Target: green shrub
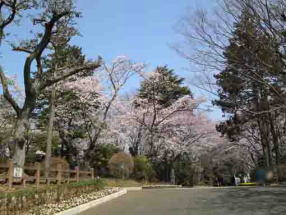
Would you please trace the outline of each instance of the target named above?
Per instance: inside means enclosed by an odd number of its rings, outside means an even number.
[[[155,173],[153,167],[151,163],[146,156],[136,156],[134,159],[134,170],[133,175],[134,179],[139,180],[144,180],[153,181],[155,178]]]
[[[118,152],[118,148],[115,145],[111,144],[100,144],[95,147],[94,152],[90,159],[91,165],[95,170],[97,175],[106,175],[106,174],[108,171],[108,163],[111,158],[114,154]]]
[[[106,185],[104,180],[100,179],[93,179],[95,180],[90,180],[82,181],[74,183],[68,184],[68,187],[72,187],[71,188],[75,187],[79,187],[94,186],[95,189],[98,190],[103,189],[105,185]]]
[[[175,162],[174,165],[175,174],[176,184],[179,184],[185,186],[193,186],[194,184],[194,170],[190,162],[190,161],[182,159],[180,160]]]
[[[132,158],[130,155],[123,152],[119,152],[119,153],[114,154],[109,161],[108,165],[110,173],[115,177],[120,178],[128,178],[132,173],[134,167],[134,163]]]

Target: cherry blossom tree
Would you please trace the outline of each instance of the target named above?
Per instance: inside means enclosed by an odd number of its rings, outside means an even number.
[[[0,132],[1,136],[0,141],[2,147],[3,140],[7,138],[8,135],[6,134],[10,134],[12,130],[14,121],[16,116],[15,115],[12,108],[10,106],[1,94],[0,97]]]
[[[62,142],[62,146],[61,155],[67,157],[68,160],[79,163],[82,159],[84,155],[84,151],[87,149],[88,143],[88,136],[89,132],[92,132],[88,126],[88,120],[93,117],[96,117],[99,112],[101,105],[101,97],[100,93],[102,89],[100,83],[96,77],[97,76],[87,76],[85,77],[79,77],[75,80],[67,81],[57,88],[57,101],[55,105],[55,126],[58,132]]]
[[[118,145],[123,149],[129,149],[132,155],[146,155],[151,159],[153,164],[157,164],[162,167],[163,162],[165,167],[172,168],[174,163],[183,159],[186,159],[195,171],[209,167],[201,165],[201,160],[211,159],[214,165],[219,162],[219,158],[212,154],[212,158],[208,156],[216,149],[220,149],[224,150],[223,146],[224,142],[228,142],[225,138],[221,137],[220,133],[216,131],[216,122],[208,119],[205,112],[199,109],[200,104],[204,103],[204,99],[194,99],[188,95],[176,101],[172,106],[163,108],[159,105],[154,108],[151,103],[137,97],[125,100],[123,99],[116,103],[116,108],[115,112],[112,116],[112,121],[109,128],[109,139]],[[152,137],[152,142],[149,141]]]
[[[109,144],[110,126],[114,117],[114,105],[117,101],[121,90],[130,78],[138,72],[140,72],[144,69],[144,65],[140,63],[135,63],[127,57],[123,56],[120,56],[113,60],[110,66],[103,62],[101,67],[94,72],[84,76],[80,75],[68,79],[61,82],[57,85],[56,89],[57,93],[55,105],[55,126],[62,141],[62,151],[66,152],[61,154],[78,163],[83,161],[82,157],[85,157],[86,163],[90,160],[94,160],[92,158],[94,150],[97,144],[102,143]]]
[[[144,70],[145,66],[143,63],[138,63],[134,62],[126,56],[118,56],[112,61],[111,66],[104,62],[97,75],[102,83],[101,98],[101,106],[98,113],[91,116],[87,116],[85,119],[86,123],[86,127],[90,129],[88,133],[89,137],[89,145],[87,151],[88,158],[89,157],[93,156],[93,152],[96,145],[100,141],[101,135],[104,130],[108,129],[110,120],[114,116],[111,116],[114,108],[114,104],[116,104],[119,97],[121,91],[127,83],[129,79],[137,74],[141,74]],[[107,142],[106,141],[107,136],[105,135],[102,137],[104,138],[103,142]]]
[[[16,121],[16,117],[17,117],[13,109],[6,99],[5,99],[3,95],[0,94],[0,147],[0,156],[4,158],[5,157],[6,158],[10,155],[9,148],[9,144],[8,146],[9,139],[12,134],[14,125]],[[21,104],[22,103],[25,96],[23,90],[18,83],[17,76],[13,75],[15,76],[7,76],[10,93],[11,92],[13,94],[16,101]]]
[[[117,109],[119,112],[116,118],[117,123],[113,123],[114,130],[119,129],[117,133],[124,134],[129,138],[129,142],[131,143],[137,144],[137,146],[130,146],[139,151],[140,144],[135,140],[141,136],[141,141],[145,143],[144,149],[144,153],[151,155],[157,156],[164,145],[168,145],[168,147],[174,147],[175,142],[170,139],[175,138],[175,130],[171,129],[177,129],[178,134],[181,127],[188,125],[196,124],[197,118],[194,114],[194,111],[203,100],[201,99],[196,100],[189,96],[185,96],[177,101],[172,106],[165,108],[158,104],[151,104],[147,100],[136,97],[129,101],[127,101],[117,104]],[[172,144],[162,144],[163,139],[168,139]],[[194,133],[194,138],[199,139],[199,135],[197,138]],[[187,118],[190,121],[186,122]]]

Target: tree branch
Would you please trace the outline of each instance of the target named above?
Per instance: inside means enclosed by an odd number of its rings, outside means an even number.
[[[48,23],[45,24],[45,31],[43,36],[41,40],[34,50],[30,54],[26,59],[24,69],[24,81],[26,94],[27,98],[35,93],[33,87],[33,81],[31,77],[31,70],[32,62],[36,59],[40,59],[43,52],[48,45],[51,39],[52,32],[53,26],[54,28],[55,23],[63,17],[71,13],[67,11],[57,15],[55,14],[54,14]],[[42,83],[41,77],[38,76],[36,82]],[[38,69],[39,67],[39,62],[37,62],[38,64]],[[41,73],[41,70],[37,72]]]
[[[17,11],[17,6],[16,8],[17,2],[17,0],[14,0],[12,4],[5,3],[3,0],[1,3],[1,8],[3,5],[7,5],[6,6],[11,8],[11,13],[8,17],[7,19],[3,20],[4,21],[0,24],[0,28],[3,33],[4,28],[11,23],[14,19],[16,15]],[[1,37],[3,36],[2,34]]]
[[[2,68],[0,66],[0,77],[3,89],[3,94],[5,98],[11,105],[15,111],[18,117],[20,114],[21,109],[20,108],[10,93],[8,86],[8,82],[6,77],[4,73]]]
[[[30,54],[34,53],[32,51],[27,49],[28,48],[20,47],[16,47],[11,50],[15,51],[24,52]]]
[[[70,69],[62,70],[58,70],[56,71],[58,75],[60,72],[64,73],[63,75],[58,77],[51,80],[48,80],[40,86],[40,90],[46,89],[45,88],[63,80],[64,80],[69,77],[76,74],[86,70],[93,70],[99,68],[101,65],[101,58],[99,58],[96,62],[87,64],[79,67]]]

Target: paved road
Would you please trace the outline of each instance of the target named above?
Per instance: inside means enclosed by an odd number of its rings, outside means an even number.
[[[286,188],[262,188],[229,188],[197,189],[149,190],[128,192],[125,196],[116,199],[92,209],[82,214],[83,215],[286,215]]]

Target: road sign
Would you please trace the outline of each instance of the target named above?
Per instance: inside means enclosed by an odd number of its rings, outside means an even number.
[[[19,167],[14,167],[14,169],[13,176],[17,178],[21,178],[23,175],[23,168]]]

